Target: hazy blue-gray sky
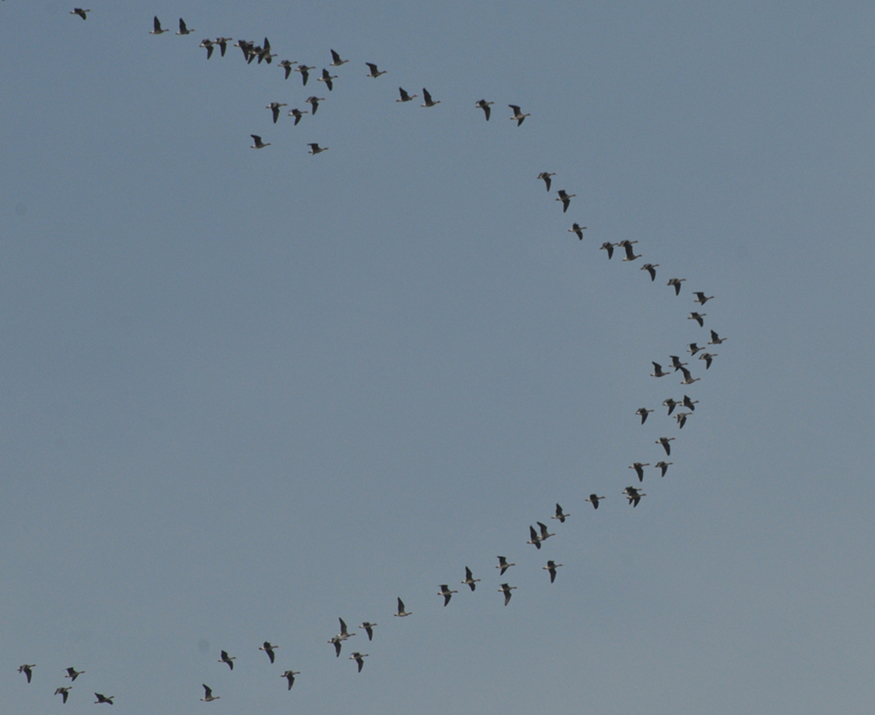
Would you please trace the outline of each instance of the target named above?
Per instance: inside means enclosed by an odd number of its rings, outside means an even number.
[[[8,0],[0,6],[0,127],[0,420],[0,702],[8,713],[92,712],[93,691],[116,696],[114,713],[195,712],[531,713],[788,715],[871,712],[875,629],[872,543],[873,378],[873,7],[870,3],[704,2],[410,2],[92,3],[85,23],[60,2]],[[689,359],[696,384],[647,375],[712,329],[726,337],[710,370]],[[199,41],[220,36],[272,42],[274,63],[246,65],[239,48],[207,60]],[[630,509],[620,492],[637,481],[628,464],[662,459],[659,436],[675,437],[667,476],[646,467],[643,503]],[[378,622],[373,643],[360,632],[334,657],[337,620]],[[700,403],[682,431],[660,403],[686,393]],[[333,92],[315,80],[334,48],[350,62],[337,68]],[[608,260],[601,243],[636,240],[637,261]],[[495,555],[517,562],[505,579],[518,588],[503,608]],[[53,694],[69,665],[84,671],[65,706]],[[285,113],[313,94],[327,99],[296,127]],[[316,66],[306,87],[276,65],[284,58]],[[711,296],[703,329],[687,318],[698,289]],[[524,542],[536,520],[557,533],[538,551]],[[482,581],[473,595],[460,582],[467,564]],[[445,609],[436,591],[443,582],[461,591]],[[265,640],[279,644],[276,665],[256,649]],[[532,114],[519,128],[510,120],[510,102]],[[360,675],[347,657],[354,649],[370,654]],[[302,671],[290,693],[280,675],[287,667]],[[572,515],[564,525],[549,519],[557,501]],[[37,663],[31,685],[15,671],[21,663]],[[563,564],[553,585],[543,567],[549,558]],[[221,648],[237,657],[233,673],[217,661]],[[555,189],[577,194],[563,215]],[[608,497],[596,512],[583,500],[592,492]],[[148,35],[154,13],[172,32]],[[287,102],[275,126],[265,104]],[[671,276],[687,278],[679,297],[665,283]],[[634,413],[642,405],[656,410],[642,427]],[[581,242],[567,230],[575,220],[588,227]],[[495,101],[488,124],[474,102]],[[420,108],[423,86],[442,104]],[[392,617],[400,595],[413,616]],[[204,682],[222,699],[201,704]],[[421,98],[397,104],[399,85]],[[556,171],[551,194],[536,176]],[[195,33],[175,36],[180,15]],[[639,267],[659,263],[654,283]],[[368,79],[366,61],[388,72]],[[272,146],[252,151],[250,134]],[[331,149],[310,157],[309,141]]]

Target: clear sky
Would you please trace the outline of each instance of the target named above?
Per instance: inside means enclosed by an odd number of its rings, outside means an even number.
[[[496,2],[114,3],[92,0],[85,23],[55,0],[0,3],[0,168],[0,706],[7,713],[93,713],[94,691],[116,696],[115,713],[270,712],[521,715],[544,709],[560,715],[869,714],[873,698],[873,378],[873,105],[875,6],[862,2]],[[271,41],[274,63],[247,65],[237,47],[207,61],[203,37]],[[641,504],[633,510],[620,493],[637,480],[629,464],[663,459],[660,436],[674,437],[667,475],[646,466]],[[360,632],[334,657],[338,620],[378,622],[372,643]],[[685,347],[708,341],[710,328],[727,338],[709,371]],[[660,403],[686,394],[699,402],[682,430]],[[648,377],[676,353],[700,381]],[[331,93],[317,78],[334,48],[345,58]],[[626,239],[643,258],[610,261],[599,245]],[[314,94],[326,100],[296,127],[285,113]],[[283,58],[315,66],[307,87],[276,65]],[[64,706],[54,693],[69,665],[83,671]],[[557,533],[538,551],[525,543],[536,520]],[[704,329],[687,319],[699,290],[708,294]],[[467,564],[481,580],[473,594],[460,584]],[[257,648],[265,639],[279,645],[274,666]],[[517,564],[502,579],[494,568],[499,553]],[[509,119],[511,102],[531,114],[520,127]],[[445,609],[437,591],[444,582],[459,591]],[[497,590],[504,580],[517,587],[507,608]],[[361,674],[347,657],[355,649],[369,654]],[[563,564],[553,585],[543,568],[548,558]],[[221,648],[237,658],[233,673],[217,661]],[[577,194],[564,215],[555,190]],[[564,525],[550,519],[557,502],[571,515]],[[150,36],[154,13],[172,32]],[[393,618],[398,595],[414,615]],[[301,670],[291,693],[279,674]],[[606,496],[597,512],[584,500],[592,492]],[[37,663],[30,686],[16,668]],[[222,699],[201,704],[204,682]],[[424,86],[441,104],[421,109]],[[567,230],[575,221],[588,227],[582,241]],[[489,123],[475,101],[495,101]],[[268,103],[287,103],[274,126]],[[398,86],[421,97],[398,104]],[[175,36],[180,15],[195,32]],[[555,171],[551,193],[536,176]],[[369,79],[365,61],[388,73]],[[685,277],[679,297],[665,283]],[[253,151],[251,133],[272,145]],[[311,157],[309,141],[331,148]],[[634,411],[655,409],[643,426]],[[652,283],[642,263],[659,264]]]

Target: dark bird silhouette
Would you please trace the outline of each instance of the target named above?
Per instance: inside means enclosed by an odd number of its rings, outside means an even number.
[[[220,657],[218,662],[227,664],[230,670],[233,670],[234,666],[233,660],[237,657],[230,657],[226,650],[221,650]]]
[[[494,104],[494,102],[490,102],[485,100],[486,99],[481,99],[476,102],[475,106],[483,110],[485,115],[486,121],[489,121],[491,114],[491,110],[490,105]]]
[[[576,234],[580,241],[583,239],[583,235],[582,231],[586,229],[586,227],[581,227],[578,223],[574,222],[571,229],[568,229],[569,232]]]
[[[320,98],[313,96],[309,96],[305,101],[311,105],[311,113],[314,117],[318,109],[319,102],[325,100],[325,98]]]
[[[187,28],[186,24],[183,18],[179,18],[179,30],[175,35],[186,35],[191,34],[195,30]]]
[[[310,143],[307,145],[311,147],[308,153],[314,155],[328,150],[330,147],[320,147],[318,143]]]
[[[705,352],[699,356],[699,360],[706,360],[706,370],[710,368],[712,361],[714,357],[719,356],[716,354],[712,354]]]
[[[292,66],[298,63],[294,61],[284,60],[279,63],[278,66],[284,68],[284,79],[286,80],[290,77],[291,71],[295,68]]]
[[[547,192],[550,192],[552,180],[551,177],[556,175],[554,171],[553,173],[547,172],[541,172],[537,178],[545,182]]]
[[[559,567],[563,566],[563,564],[557,564],[552,560],[548,560],[547,566],[541,568],[544,570],[548,570],[550,577],[550,581],[552,584],[555,580],[556,574]]]
[[[636,462],[631,465],[627,468],[634,469],[638,477],[639,482],[643,482],[643,467],[651,465],[648,463],[644,463]]]
[[[437,594],[444,597],[444,607],[446,607],[450,601],[453,593],[458,593],[458,590],[453,590],[449,589],[447,584],[440,585],[440,590]]]
[[[500,575],[504,575],[505,571],[509,568],[516,565],[515,563],[508,563],[505,556],[498,556],[499,564],[495,567],[500,569]]]
[[[76,678],[80,675],[85,673],[87,671],[76,671],[74,667],[69,667],[66,669],[67,675],[63,676],[66,678],[70,678],[71,682],[75,682]]]
[[[655,467],[661,470],[661,477],[664,477],[667,471],[668,467],[674,463],[670,462],[660,461],[655,464]]]
[[[476,587],[476,582],[480,582],[480,579],[474,579],[472,572],[470,568],[466,566],[465,569],[465,579],[461,583],[469,586],[471,591],[475,591]]]
[[[671,447],[669,442],[674,440],[675,438],[661,437],[654,443],[661,444],[665,450],[667,457],[671,452]]]
[[[377,78],[383,74],[386,74],[386,71],[380,71],[377,65],[373,63],[366,62],[365,64],[369,67],[369,74],[365,76],[373,78]]]
[[[541,547],[541,540],[533,526],[530,526],[530,540],[525,543],[530,544],[535,546],[539,551]]]
[[[321,77],[317,78],[317,80],[325,83],[330,92],[333,90],[333,84],[332,80],[338,77],[335,75],[331,75],[328,70],[323,68]]]
[[[276,124],[280,115],[280,108],[288,105],[286,103],[272,102],[265,108],[272,109],[273,123]]]
[[[75,8],[69,13],[72,15],[76,15],[82,18],[83,20],[87,20],[87,13],[92,11],[89,9]],[[66,692],[64,698],[64,702],[66,702]]]
[[[641,424],[643,425],[646,421],[649,414],[654,411],[643,407],[641,407],[634,413],[641,417]]]
[[[584,501],[586,501],[592,504],[594,509],[599,509],[599,501],[605,499],[605,496],[598,496],[593,493]]]
[[[561,201],[563,205],[563,213],[565,213],[570,204],[571,198],[576,197],[576,194],[567,194],[565,190],[559,190],[558,193],[559,197],[554,200]]]
[[[517,121],[518,127],[522,124],[525,118],[532,115],[527,113],[523,114],[519,106],[510,104],[512,105],[508,105],[513,111],[513,116],[509,119]]]
[[[399,617],[404,617],[408,616],[412,614],[412,612],[406,612],[404,604],[400,596],[397,600],[397,604],[398,608],[396,613],[392,615]]]
[[[667,285],[674,287],[676,295],[680,295],[679,294],[681,287],[681,283],[687,279],[679,278],[672,278],[668,281]]]
[[[609,242],[605,242],[600,246],[600,250],[604,250],[608,252],[607,253],[609,260],[612,258],[615,244]]]
[[[650,376],[659,378],[660,377],[667,376],[671,374],[667,372],[663,371],[662,366],[656,362],[652,362],[654,368],[654,372],[650,374]]]
[[[623,495],[625,495],[628,501],[633,507],[637,507],[642,497],[646,496],[646,494],[641,492],[637,489],[631,486],[629,486],[624,490]]]
[[[682,402],[683,406],[693,411],[695,410],[695,404],[698,404],[699,400],[693,400],[686,395],[684,395]]]
[[[640,270],[646,270],[650,275],[652,282],[655,280],[656,271],[655,270],[656,267],[659,267],[660,264],[645,263],[641,266]]]
[[[115,696],[106,696],[100,693],[93,693],[97,699],[94,704],[99,704],[104,703],[112,705],[115,703],[113,701]]]
[[[373,636],[373,628],[377,626],[377,623],[372,623],[365,621],[360,624],[359,627],[364,629],[368,636],[368,640],[371,641]]]
[[[295,681],[295,676],[301,673],[300,672],[291,670],[287,670],[280,676],[287,679],[288,685],[288,690],[291,690],[293,685]]]
[[[213,696],[211,688],[205,684],[201,684],[205,691],[205,696],[199,700],[206,702],[211,702],[220,699],[220,696]]]
[[[510,586],[506,582],[497,590],[504,593],[504,605],[507,606],[511,599],[511,591],[518,588],[515,586]]]
[[[207,49],[207,59],[209,60],[213,54],[214,48],[214,44],[209,38],[202,40],[199,46]]]
[[[249,148],[260,149],[272,145],[269,143],[264,143],[259,135],[250,135],[255,143]]]
[[[721,344],[728,338],[722,338],[713,330],[710,331],[711,336],[711,340],[706,344],[713,345],[717,345]]]
[[[19,673],[23,673],[26,677],[27,682],[30,683],[32,678],[32,669],[36,667],[36,664],[24,664],[19,666],[17,672]]]
[[[675,400],[672,398],[667,398],[662,404],[668,407],[668,415],[671,415],[673,411],[677,405],[681,404],[680,402]]]
[[[362,654],[356,651],[351,655],[349,659],[355,660],[357,664],[358,668],[357,672],[361,672],[364,662],[364,658],[370,654]]]
[[[426,88],[423,88],[423,93],[424,103],[420,106],[428,108],[432,107],[442,102],[439,100],[433,100],[431,95]]]
[[[295,108],[289,111],[288,116],[293,116],[295,119],[294,124],[295,126],[300,122],[303,115],[310,112],[304,110],[300,110]]]
[[[560,504],[556,503],[555,514],[550,518],[557,519],[560,523],[564,523],[566,518],[571,515],[568,513],[564,513],[562,508]]]
[[[694,320],[698,323],[700,327],[703,327],[704,322],[703,319],[707,314],[695,312],[691,312],[688,318]]]
[[[275,650],[280,646],[272,645],[269,641],[265,641],[258,649],[265,652],[268,656],[271,663],[273,664],[275,661]]]
[[[309,71],[316,68],[312,66],[307,66],[302,64],[294,69],[301,74],[303,86],[306,86],[309,78]]]
[[[694,292],[695,297],[694,302],[698,303],[704,306],[707,301],[714,298],[714,296],[707,296],[702,292]]]
[[[67,686],[65,687],[59,687],[55,690],[54,695],[61,694],[62,698],[62,703],[66,703],[68,698],[69,692],[72,686]]]
[[[148,34],[159,35],[163,33],[168,32],[168,30],[161,27],[161,23],[156,15],[153,19],[153,30]]]
[[[340,66],[348,62],[348,60],[341,59],[340,55],[332,49],[330,51],[332,57],[332,61],[329,66]]]
[[[407,102],[419,96],[416,94],[410,95],[401,87],[399,87],[400,99],[396,100],[396,102]]]

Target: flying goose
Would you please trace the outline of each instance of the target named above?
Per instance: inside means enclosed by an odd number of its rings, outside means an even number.
[[[548,560],[547,566],[541,568],[544,570],[548,570],[550,577],[550,582],[554,583],[557,571],[556,570],[564,564],[557,564],[552,560]]]
[[[706,344],[713,345],[718,345],[720,344],[728,338],[720,338],[716,331],[711,330],[711,340]]]
[[[571,229],[568,229],[568,233],[569,232],[575,233],[581,241],[583,237],[582,231],[588,227],[581,227],[578,223],[574,222]]]
[[[714,298],[714,296],[706,296],[704,292],[694,292],[695,297],[694,302],[703,305],[709,300]]]
[[[605,242],[600,246],[600,250],[606,250],[609,260],[612,258],[615,244],[609,242]]]
[[[83,20],[87,20],[87,13],[92,11],[89,9],[75,8],[68,14],[80,16]],[[66,702],[66,693],[63,701]]]
[[[302,82],[303,86],[306,86],[309,76],[309,71],[316,68],[313,66],[306,66],[304,63],[294,69],[301,74],[302,78]]]
[[[220,658],[217,662],[223,663],[227,664],[230,670],[233,670],[234,666],[233,661],[237,657],[230,657],[226,650],[221,650]]]
[[[338,77],[335,75],[330,75],[329,71],[323,68],[321,77],[317,78],[317,80],[325,83],[329,90],[329,91],[333,91],[333,84],[332,80]]]
[[[262,646],[257,649],[263,651],[268,655],[271,664],[273,664],[275,660],[275,650],[280,646],[272,645],[269,641],[265,641]]]
[[[36,667],[36,664],[24,664],[19,666],[17,672],[22,673],[26,676],[27,682],[30,683],[32,678],[32,669]]]
[[[73,683],[78,676],[85,673],[87,671],[76,671],[74,667],[69,667],[66,669],[67,675],[63,676],[66,678],[70,678]]]
[[[480,582],[480,579],[474,579],[473,574],[470,568],[466,566],[465,569],[465,579],[461,583],[469,586],[472,592],[476,590],[476,582]]]
[[[330,52],[332,57],[332,61],[329,66],[340,66],[348,62],[348,60],[341,59],[339,54],[331,48]]]
[[[349,634],[345,621],[341,618],[339,618],[340,630],[340,634],[337,636],[342,640],[347,640],[349,637],[357,635],[355,632]]]
[[[94,704],[106,703],[111,705],[115,704],[113,702],[115,696],[106,696],[100,693],[93,693],[97,699]]]
[[[547,192],[550,192],[552,180],[551,177],[556,175],[554,171],[553,173],[547,172],[541,172],[537,178],[544,181],[546,185]]]
[[[706,360],[706,370],[710,368],[713,358],[717,356],[717,354],[712,354],[705,352],[699,356],[699,360]]]
[[[447,584],[441,584],[439,593],[437,594],[444,597],[444,607],[446,607],[450,601],[453,593],[458,593],[458,591],[449,589]]]
[[[650,463],[645,463],[635,462],[627,468],[634,469],[639,479],[639,482],[643,482],[643,466],[650,466]]]
[[[499,563],[496,567],[500,569],[500,575],[504,575],[505,571],[509,568],[516,565],[515,563],[508,563],[505,556],[497,556]]]
[[[646,496],[646,494],[641,492],[637,489],[629,485],[622,494],[626,496],[628,503],[634,507],[632,508],[636,507],[640,501],[642,497]]]
[[[280,108],[288,105],[286,103],[272,102],[264,108],[272,109],[273,123],[276,124],[280,115]]]
[[[504,605],[507,606],[511,599],[511,591],[518,588],[515,586],[511,586],[507,583],[503,583],[498,591],[504,593]]]
[[[368,636],[369,641],[371,641],[373,636],[373,628],[377,626],[377,623],[372,623],[365,621],[360,624],[359,627],[364,629]]]
[[[564,513],[562,508],[560,504],[556,503],[555,514],[550,518],[560,520],[560,523],[564,523],[566,518],[570,516],[570,513]]]
[[[704,349],[703,347],[699,347],[695,342],[689,344],[688,351],[692,356],[695,356],[697,352],[698,352]]]
[[[686,395],[684,395],[682,402],[683,406],[693,411],[695,410],[694,405],[698,403],[698,400],[693,400]]]
[[[664,477],[667,471],[668,467],[674,463],[670,462],[660,461],[655,464],[655,467],[661,470],[661,477]]]
[[[310,154],[315,155],[322,152],[327,151],[330,147],[320,147],[318,143],[309,143],[308,145],[312,148],[307,152]]]
[[[481,99],[476,102],[475,106],[483,110],[485,115],[486,121],[489,121],[491,114],[490,104],[491,105],[495,103],[484,99]]]
[[[540,522],[535,522],[538,524],[540,531],[539,539],[542,542],[546,540],[550,537],[555,535],[555,533],[548,533],[547,527],[544,523]]]
[[[681,370],[684,376],[684,380],[682,380],[680,384],[684,385],[688,385],[692,384],[696,381],[700,380],[702,378],[693,378],[689,370],[684,367],[681,367]]]
[[[273,56],[274,57],[278,55],[270,52],[271,48],[269,41],[267,37],[265,37],[263,47],[257,52],[258,58],[258,64],[261,64],[262,61],[266,61],[267,64],[271,64]]]
[[[688,364],[687,363],[681,362],[679,356],[674,355],[670,355],[671,362],[671,366],[676,372]]]
[[[592,504],[594,509],[599,509],[599,501],[605,499],[605,496],[598,496],[594,493],[584,500]]]
[[[423,92],[424,104],[420,105],[423,107],[430,108],[441,102],[440,100],[434,101],[429,93],[426,88],[423,88]]]
[[[691,319],[696,321],[702,328],[703,326],[703,319],[707,314],[695,312],[691,312],[687,319]]]
[[[224,57],[226,52],[227,44],[234,38],[223,37],[219,37],[213,42],[218,45],[219,45],[220,49],[220,56]]]
[[[576,194],[567,194],[565,190],[559,190],[558,193],[559,197],[554,200],[561,201],[563,205],[563,213],[565,213],[570,204],[571,198],[576,197]]]
[[[329,639],[328,643],[334,645],[336,657],[340,657],[339,656],[341,652],[343,639],[336,635]]]
[[[380,71],[377,65],[373,63],[366,62],[365,64],[369,67],[369,74],[365,76],[373,78],[377,78],[381,75],[386,73],[386,71]]]
[[[655,410],[650,410],[644,407],[640,407],[635,413],[637,415],[641,417],[641,424],[643,425],[646,421],[649,414]]]
[[[516,120],[519,126],[521,125],[526,117],[531,116],[529,113],[523,114],[519,106],[510,104],[509,107],[513,110],[514,114],[510,119],[512,120]]]
[[[399,86],[400,99],[397,99],[396,102],[407,102],[419,96],[417,94],[409,95],[406,90]]]
[[[211,58],[214,48],[214,44],[209,38],[202,40],[199,46],[207,49],[207,59],[209,60]]]
[[[397,612],[392,615],[399,617],[404,617],[408,616],[412,614],[412,612],[406,612],[404,604],[401,598],[397,598],[397,603],[398,607]]]
[[[68,698],[69,692],[72,686],[67,686],[65,687],[59,687],[55,690],[54,695],[62,694],[62,703],[66,703]]]
[[[254,43],[247,41],[248,40],[239,39],[234,45],[234,47],[238,47],[240,48],[245,60],[249,61],[251,53],[253,53]]]
[[[310,113],[304,109],[303,111],[296,108],[294,108],[288,112],[288,116],[292,116],[295,117],[294,125],[296,126],[301,120],[303,114]]]
[[[641,266],[640,270],[646,270],[650,275],[652,282],[655,280],[656,271],[655,270],[656,267],[659,267],[660,264],[653,264],[647,263]]]
[[[665,450],[667,456],[670,456],[671,448],[669,442],[675,440],[672,436],[671,438],[667,437],[661,437],[654,442],[657,444],[661,444]]]
[[[206,702],[211,702],[220,699],[220,696],[213,696],[211,688],[205,684],[201,684],[205,691],[205,696],[199,700]]]
[[[679,429],[683,428],[686,422],[687,417],[693,413],[687,412],[680,412],[675,415],[675,419],[677,420]]]
[[[636,241],[622,241],[619,245],[623,246],[625,250],[626,256],[622,259],[624,262],[628,262],[633,261],[641,257],[641,254],[635,254],[631,245],[638,242]]]
[[[269,143],[264,143],[259,135],[250,135],[255,143],[249,148],[260,149],[272,145]]]
[[[658,377],[668,376],[672,373],[665,372],[662,370],[662,366],[656,362],[652,362],[654,368],[654,372],[650,374],[650,376],[660,378]]]
[[[179,35],[186,35],[191,34],[195,30],[187,28],[186,24],[183,18],[179,18],[179,31],[174,34]]]
[[[291,690],[295,680],[296,675],[300,674],[300,671],[287,670],[280,676],[287,679],[288,683],[288,690]]]
[[[687,279],[679,278],[670,278],[667,284],[669,286],[673,286],[675,290],[676,295],[680,295],[679,294],[681,287],[680,283]]]
[[[541,540],[533,526],[530,525],[530,540],[525,543],[534,545],[539,551],[541,547]]]
[[[681,403],[677,401],[672,398],[667,398],[669,399],[664,400],[662,404],[668,407],[668,415],[671,415],[675,407]]]
[[[315,96],[309,96],[305,101],[311,105],[312,112],[311,112],[314,117],[318,109],[319,103],[321,101],[325,101],[325,98],[319,98]]]
[[[362,660],[370,654],[362,654],[356,651],[351,655],[349,659],[356,660],[358,667],[358,671],[356,672],[361,672],[363,666],[364,660]]]
[[[285,70],[285,74],[284,79],[287,80],[291,73],[291,71],[295,68],[292,66],[298,63],[294,61],[290,61],[286,59],[280,62],[278,66],[283,68]]]
[[[159,20],[157,16],[154,16],[153,21],[153,30],[148,34],[159,35],[169,31],[169,30],[162,28]]]

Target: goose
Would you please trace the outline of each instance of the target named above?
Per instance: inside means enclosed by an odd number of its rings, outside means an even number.
[[[309,143],[308,145],[312,148],[307,152],[310,154],[315,155],[322,152],[327,151],[330,147],[320,147],[318,143]]]
[[[220,696],[212,696],[212,689],[205,684],[201,684],[205,691],[205,695],[200,700],[204,702],[211,702],[220,699]]]
[[[264,45],[258,53],[258,64],[261,64],[262,61],[266,61],[267,64],[271,64],[273,56],[274,57],[278,55],[271,53],[271,47],[269,41],[266,36],[264,40]]]
[[[661,444],[665,450],[667,456],[669,456],[671,452],[671,447],[669,442],[675,440],[672,436],[671,438],[667,437],[661,437],[654,442],[657,444]]]
[[[670,278],[667,284],[669,286],[673,286],[675,290],[676,295],[680,295],[679,294],[681,287],[680,283],[687,279],[679,278]]]
[[[247,49],[248,49],[246,56],[247,64],[251,64],[256,57],[260,57],[263,52],[263,48],[261,46],[250,44]]]
[[[695,312],[691,312],[687,319],[691,319],[696,321],[700,327],[703,327],[703,318],[708,314],[700,313],[693,311]]]
[[[475,591],[476,587],[476,582],[480,582],[480,579],[474,579],[473,574],[470,568],[466,566],[465,569],[465,579],[461,583],[469,586],[471,591]]]
[[[377,65],[373,63],[366,62],[365,64],[369,67],[369,73],[366,77],[377,78],[383,74],[386,74],[386,71],[380,71]]]
[[[646,494],[631,486],[628,486],[622,494],[626,496],[628,503],[634,507],[638,507],[637,506],[640,501],[642,497],[646,496]]]
[[[696,297],[693,302],[703,305],[709,300],[714,298],[714,296],[707,296],[702,292],[693,292]]]
[[[659,378],[660,377],[667,376],[671,374],[662,370],[662,366],[656,362],[652,362],[654,368],[654,372],[650,374],[650,376]]]
[[[159,20],[157,16],[154,16],[153,21],[153,30],[148,34],[159,35],[169,31],[169,30],[162,28]]]
[[[306,86],[309,76],[309,71],[316,68],[302,64],[294,69],[301,74],[303,86]]]
[[[288,112],[288,116],[292,116],[295,117],[294,125],[296,126],[300,122],[303,115],[309,113],[308,111],[304,110],[303,111],[296,108],[294,108]]]
[[[239,39],[233,46],[240,48],[243,54],[245,60],[249,61],[250,55],[253,51],[254,43],[241,39]]]
[[[499,563],[496,568],[500,569],[500,576],[504,574],[507,569],[517,564],[513,563],[508,563],[505,556],[497,556]]]
[[[450,601],[453,593],[458,593],[458,590],[453,590],[449,589],[447,584],[441,584],[440,587],[439,595],[444,597],[444,607],[446,607]]]
[[[550,518],[557,519],[560,523],[564,523],[566,518],[570,516],[570,513],[564,513],[562,508],[560,504],[556,503],[555,514]]]
[[[615,245],[617,245],[610,242],[605,242],[600,246],[600,250],[606,250],[609,260],[612,258]]]
[[[688,416],[693,413],[687,412],[680,412],[675,415],[675,419],[677,420],[679,429],[683,428],[686,422]]]
[[[424,104],[420,105],[423,107],[430,108],[442,102],[440,100],[434,101],[429,93],[426,88],[423,88],[423,92]]]
[[[30,683],[32,678],[32,669],[36,667],[36,664],[24,664],[19,666],[17,672],[22,673],[26,676],[27,682]]]
[[[503,583],[498,591],[504,593],[504,605],[507,606],[511,599],[511,591],[519,587],[511,586],[507,583]]]
[[[272,665],[275,661],[275,650],[280,646],[272,645],[269,641],[265,641],[262,646],[259,647],[258,650],[264,651],[268,656]]]
[[[684,395],[682,402],[683,406],[693,411],[695,410],[694,404],[698,404],[699,400],[693,400],[686,395]]]
[[[332,80],[338,77],[335,75],[330,75],[329,71],[323,68],[321,77],[317,78],[317,80],[325,83],[329,90],[329,91],[333,91],[333,84]]]
[[[552,560],[547,560],[547,566],[541,568],[544,570],[548,570],[550,577],[550,582],[554,583],[557,571],[556,570],[564,564],[557,564]]]
[[[546,185],[547,192],[549,192],[551,188],[551,184],[552,182],[551,177],[556,175],[556,173],[545,172],[541,172],[537,178],[544,181]]]
[[[219,37],[213,42],[220,47],[220,56],[224,57],[226,52],[227,44],[234,38],[224,37]]]
[[[671,362],[671,366],[676,372],[688,364],[681,362],[679,356],[674,355],[670,355]]]
[[[300,671],[287,670],[280,676],[287,679],[288,683],[288,690],[291,690],[295,680],[296,675],[300,674]]]
[[[357,672],[361,672],[363,666],[364,660],[362,660],[370,654],[362,654],[356,651],[351,655],[349,659],[355,660],[357,664],[358,668]]]
[[[272,109],[273,123],[276,124],[280,114],[280,108],[288,105],[286,103],[272,102],[264,108]]]
[[[227,664],[230,670],[233,670],[234,666],[233,661],[237,657],[230,657],[226,650],[221,650],[220,658],[217,662],[223,663]]]
[[[206,48],[207,52],[207,59],[209,60],[211,58],[214,48],[214,44],[209,38],[202,40],[199,46],[200,47]]]
[[[672,398],[667,398],[669,399],[664,400],[662,404],[668,407],[668,415],[671,415],[675,407],[681,403],[677,401]]]
[[[540,522],[535,522],[538,524],[540,531],[539,539],[542,542],[546,540],[550,537],[555,535],[555,533],[548,533],[547,527],[544,523]]]
[[[594,509],[599,509],[599,501],[605,499],[605,496],[598,496],[594,493],[584,500],[592,504]]]
[[[650,463],[645,463],[635,462],[627,468],[634,469],[638,477],[639,482],[643,482],[643,466],[650,466]]]
[[[332,57],[332,61],[329,66],[340,66],[348,62],[348,60],[341,59],[340,55],[332,49],[330,51]]]
[[[681,370],[684,376],[684,380],[682,380],[680,384],[685,385],[690,385],[702,378],[693,378],[689,370],[684,367],[681,367]]]
[[[76,671],[74,667],[69,667],[66,669],[67,675],[63,676],[66,678],[70,678],[73,683],[78,676],[85,673],[87,671]]]
[[[516,120],[519,127],[521,125],[526,117],[531,116],[529,113],[523,114],[519,106],[510,104],[511,105],[507,105],[512,109],[514,113],[512,117],[509,118],[512,120]]]
[[[491,114],[490,104],[491,105],[495,103],[484,99],[481,99],[475,103],[475,106],[483,110],[485,115],[486,121],[489,121]]]
[[[717,356],[717,354],[712,354],[705,352],[699,356],[699,360],[706,360],[706,370],[710,368],[713,358]]]
[[[187,28],[186,24],[183,18],[179,18],[179,31],[174,34],[179,35],[186,35],[191,34],[195,30]]]
[[[713,330],[710,331],[711,336],[711,340],[706,344],[713,345],[717,345],[721,344],[728,338],[722,338]]]
[[[400,99],[397,99],[396,102],[407,102],[419,96],[416,94],[410,95],[401,87],[399,87]]]
[[[398,607],[397,612],[392,615],[399,617],[404,617],[408,616],[412,614],[412,612],[406,612],[404,604],[401,598],[397,598],[397,603]]]
[[[80,16],[83,20],[87,20],[87,13],[92,11],[89,9],[75,8],[68,14]],[[64,701],[66,703],[66,693]]]
[[[339,618],[340,630],[340,634],[337,636],[342,640],[347,640],[349,637],[357,635],[355,632],[349,634],[347,626],[345,622],[342,618]]]
[[[641,257],[641,254],[635,254],[631,245],[638,242],[636,241],[625,241],[620,244],[624,247],[626,255],[622,260],[625,262],[630,262],[635,260]]]
[[[583,235],[582,231],[588,227],[581,227],[578,223],[574,222],[571,229],[568,229],[568,232],[571,232],[577,235],[580,241],[583,239]]]
[[[655,467],[661,470],[661,477],[664,477],[667,471],[668,467],[674,463],[670,462],[660,461],[655,464]]]
[[[539,551],[541,547],[541,540],[533,526],[530,525],[530,540],[525,543],[534,545]]]
[[[305,101],[311,105],[312,112],[311,112],[314,117],[318,109],[319,103],[321,101],[325,101],[325,98],[319,98],[315,96],[309,96]]]
[[[100,693],[93,693],[97,699],[94,704],[98,704],[105,703],[112,705],[115,703],[113,701],[115,696],[106,696]]]
[[[249,148],[260,149],[272,145],[269,143],[264,143],[259,135],[250,135],[255,143]]]
[[[646,421],[649,414],[655,410],[650,410],[644,407],[640,407],[635,413],[637,415],[641,417],[641,424],[643,425]]]
[[[690,343],[687,351],[693,356],[698,352],[704,349],[703,347],[700,347],[694,342]]]
[[[563,205],[563,213],[565,213],[570,204],[571,198],[576,197],[576,194],[567,194],[565,190],[559,190],[558,193],[559,197],[554,200],[561,201]]]
[[[54,695],[61,694],[62,698],[62,703],[66,703],[68,698],[69,692],[72,686],[68,686],[64,687],[63,686],[57,688],[54,693]]]
[[[653,264],[647,263],[641,266],[640,270],[646,270],[650,275],[652,282],[655,280],[656,271],[655,270],[656,267],[659,267],[660,264]]]
[[[285,70],[285,74],[284,79],[287,80],[291,73],[291,71],[295,68],[292,66],[298,63],[294,61],[284,60],[277,65]]]
[[[342,639],[336,635],[329,639],[328,643],[334,645],[336,657],[339,657],[342,647]]]
[[[373,628],[377,626],[377,623],[372,623],[365,621],[360,624],[359,627],[364,629],[368,636],[368,640],[371,641],[373,636]]]

